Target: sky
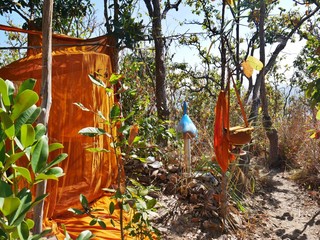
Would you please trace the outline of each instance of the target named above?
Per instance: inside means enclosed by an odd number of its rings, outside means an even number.
[[[201,28],[196,29],[194,25],[183,25],[179,24],[184,20],[194,20],[195,18],[192,14],[190,8],[181,4],[180,4],[178,12],[174,10],[170,10],[167,15],[166,19],[162,22],[163,26],[163,34],[166,36],[170,36],[176,33],[183,33],[202,32]],[[175,54],[174,60],[180,62],[187,61],[185,62],[191,61],[195,64],[199,64],[199,60],[197,60],[196,52],[188,47],[180,47],[175,45],[170,48],[170,52]],[[287,54],[291,60],[293,56],[298,54],[303,44],[304,43],[288,43],[287,47],[284,49],[283,54]],[[104,21],[103,8],[103,0],[93,0],[91,1],[95,6],[97,13],[97,18],[99,22]],[[144,1],[140,0],[138,4],[139,13],[146,14],[147,12],[144,5]],[[20,25],[23,23],[22,19],[17,15],[12,15],[11,18],[15,24]],[[292,0],[280,0],[281,5],[287,8],[292,4]],[[5,46],[5,36],[3,31],[0,31],[0,46]],[[6,25],[6,20],[4,16],[0,16],[0,24]],[[274,49],[274,46],[272,46],[267,49],[267,53],[271,53]],[[209,49],[210,42],[203,42]],[[293,62],[288,61],[289,64]]]

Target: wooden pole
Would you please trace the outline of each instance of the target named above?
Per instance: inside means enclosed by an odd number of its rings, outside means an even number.
[[[184,162],[186,174],[187,177],[190,177],[191,175],[191,157],[190,142],[190,138],[188,137],[188,133],[185,133],[184,136]]]
[[[42,54],[42,82],[40,95],[41,101],[41,114],[39,118],[39,122],[44,124],[48,131],[48,124],[49,116],[52,100],[52,37],[52,24],[53,4],[53,0],[44,0],[43,12],[42,25],[42,43],[43,47]],[[34,229],[34,234],[38,234],[42,232],[43,212],[44,201],[42,201],[37,205],[35,206],[34,213],[34,220],[35,224]],[[36,196],[40,196],[46,193],[46,188],[47,182],[43,181],[37,185]]]

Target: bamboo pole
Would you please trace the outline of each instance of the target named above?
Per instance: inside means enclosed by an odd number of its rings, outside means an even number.
[[[39,118],[39,122],[44,124],[48,128],[48,122],[52,99],[52,36],[52,24],[53,4],[53,0],[45,0],[43,8],[42,33],[43,38],[42,41],[43,46],[42,55],[42,82],[40,95],[41,99],[41,114]],[[44,201],[42,200],[39,204],[35,206],[34,213],[34,220],[35,224],[34,229],[34,234],[38,234],[42,232],[43,212]],[[36,196],[40,196],[46,193],[47,182],[43,181],[37,185]]]

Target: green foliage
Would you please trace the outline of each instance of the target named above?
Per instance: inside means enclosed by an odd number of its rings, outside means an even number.
[[[78,37],[85,37],[88,33],[91,34],[93,30],[96,26],[90,21],[86,21],[86,17],[93,14],[93,6],[90,0],[69,0],[67,1],[60,0],[56,1],[53,1],[53,30],[62,34],[67,34]],[[12,14],[12,12],[18,13],[25,21],[23,28],[28,29],[35,29],[41,31],[42,25],[42,18],[43,0],[36,0],[26,1],[22,0],[14,1],[0,0],[0,15],[8,14]]]
[[[34,185],[44,180],[51,179],[56,180],[63,175],[63,170],[59,167],[53,167],[66,158],[66,154],[60,154],[48,164],[49,152],[63,148],[63,146],[57,143],[49,144],[46,132],[45,126],[39,124],[35,127],[33,125],[40,113],[40,108],[35,105],[39,98],[36,92],[32,91],[35,85],[34,79],[29,79],[22,83],[17,91],[11,81],[0,79],[0,116],[1,120],[0,129],[0,186],[1,190],[0,195],[0,239],[39,239],[50,232],[47,230],[37,235],[30,234],[34,224],[32,220],[27,217],[27,213],[47,196],[47,194],[39,196],[34,200],[31,191]],[[25,160],[28,160],[24,165]]]
[[[139,149],[145,149],[147,145],[146,138],[143,142],[143,138],[137,135],[154,128],[149,122],[148,130],[144,130],[142,125],[137,125],[144,122],[135,109],[130,109],[126,117],[121,110],[120,104],[116,102],[110,110],[108,116],[104,116],[101,111],[94,111],[88,109],[80,103],[75,104],[84,111],[91,111],[101,118],[107,130],[95,127],[87,127],[80,130],[79,134],[92,137],[100,135],[104,135],[111,138],[111,143],[110,148],[113,148],[116,155],[116,159],[118,163],[118,172],[121,173],[123,166],[119,165],[120,158],[125,160],[136,159],[143,161],[146,156],[137,155],[137,153],[145,153],[145,150],[140,151]],[[122,239],[124,230],[128,230],[130,235],[139,237],[148,237],[152,239],[151,234],[158,232],[151,225],[148,219],[150,212],[154,210],[154,206],[157,200],[147,196],[151,187],[145,187],[131,179],[132,187],[127,187],[124,192],[120,191],[121,187],[121,177],[118,173],[118,188],[115,193],[114,197],[117,201],[120,212],[120,227]],[[99,224],[102,228],[106,228],[106,224],[103,220],[95,216],[94,212],[100,210],[90,208],[87,200],[84,195],[80,195],[80,201],[83,209],[68,209],[75,214],[88,214],[92,219],[90,225]],[[113,92],[114,86],[119,86],[120,82],[123,84],[127,83],[125,78],[121,75],[111,75],[111,85],[109,86],[101,80],[91,75],[88,77],[96,86],[104,88],[107,95]],[[123,228],[123,211],[127,212],[134,211],[134,216],[131,222]],[[119,91],[125,96],[130,97],[133,91],[128,88],[124,90],[120,88]],[[110,202],[109,209],[110,216],[115,212],[116,206],[114,202]],[[115,137],[107,132],[112,131],[116,129],[118,134]],[[90,148],[89,151],[108,151],[108,149],[98,149]],[[110,224],[114,225],[115,220],[111,219]],[[137,114],[139,118],[134,118]],[[132,125],[129,124],[131,121]]]
[[[114,12],[113,17],[109,16],[105,16],[107,20],[106,25],[107,33],[115,36],[118,41],[117,43],[117,47],[122,47],[124,46],[129,48],[133,48],[136,43],[144,39],[143,31],[144,29],[143,21],[137,19],[133,17],[135,8],[137,1],[135,0],[116,1],[110,0],[105,0],[108,2],[106,11]]]

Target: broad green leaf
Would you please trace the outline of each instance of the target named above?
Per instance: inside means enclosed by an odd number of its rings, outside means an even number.
[[[2,99],[3,102],[6,107],[10,106],[10,100],[9,98],[7,85],[5,81],[1,78],[0,79],[0,91]]]
[[[35,130],[36,134],[35,139],[37,139],[37,140],[44,136],[46,133],[46,127],[41,123],[40,123],[36,125]]]
[[[21,135],[21,142],[25,149],[26,148],[34,143],[35,139],[35,131],[32,125],[30,124],[25,124],[21,126],[21,131],[20,129]]]
[[[17,135],[20,131],[21,126],[24,124],[33,124],[36,120],[40,114],[41,110],[39,106],[38,108],[36,105],[33,105],[21,114],[18,119],[15,120],[15,125],[16,133]]]
[[[3,128],[5,133],[10,140],[12,140],[14,138],[15,134],[15,127],[13,122],[9,115],[1,110],[0,115],[2,128]]]
[[[55,150],[64,148],[63,144],[59,143],[53,143],[49,145],[49,152],[55,151]]]
[[[11,214],[17,210],[20,204],[20,199],[16,197],[7,197],[5,198],[0,198],[0,211],[2,212],[4,216],[7,216]]]
[[[106,131],[102,129],[93,127],[89,127],[81,129],[78,133],[82,135],[92,137],[100,135],[106,134]]]
[[[36,173],[40,173],[41,170],[45,167],[48,157],[49,152],[48,139],[45,135],[41,137],[35,145],[32,152],[31,163],[32,170]]]
[[[61,162],[67,158],[69,156],[65,153],[63,153],[59,155],[46,166],[44,170],[45,171],[54,166],[55,165],[59,164]]]
[[[93,238],[94,237],[96,236],[94,235],[93,235],[91,231],[87,230],[84,231],[80,233],[80,235],[75,239],[78,240],[88,240]]]
[[[58,177],[54,175],[50,175],[42,173],[38,174],[35,178],[35,182],[38,183],[45,180],[56,180],[57,182],[58,178]]]
[[[19,86],[18,93],[19,94],[24,91],[28,89],[29,90],[33,90],[36,83],[36,80],[31,78],[28,79],[22,82],[23,83]]]
[[[9,184],[5,182],[0,179],[0,197],[5,198],[11,196],[13,193],[11,188],[11,184],[10,186]]]
[[[93,83],[98,86],[100,86],[106,88],[106,84],[102,81],[94,77],[94,76],[90,74],[89,77],[89,78],[92,82]]]
[[[259,60],[256,58],[252,56],[249,56],[247,59],[248,62],[253,69],[260,71],[263,67],[263,63]]]
[[[30,230],[31,229],[34,227],[34,221],[31,219],[26,219],[25,221],[27,224]]]
[[[11,166],[13,164],[19,159],[26,154],[23,152],[19,152],[14,154],[13,154],[8,158],[6,159],[4,167],[4,171],[7,171]]]
[[[30,230],[27,223],[24,221],[23,220],[19,226],[18,224],[18,232],[20,239],[28,239],[29,235],[29,232]]]
[[[15,90],[15,87],[12,81],[6,80],[5,82],[7,86],[8,94],[9,98],[11,103],[13,103],[13,99]]]
[[[32,181],[31,175],[28,169],[23,167],[22,167],[17,166],[13,167],[16,171],[28,181],[28,183],[31,183]]]
[[[25,90],[15,98],[15,99],[11,116],[12,120],[14,120],[18,118],[23,112],[32,106],[37,102],[39,98],[36,92],[35,92],[31,90]]]
[[[42,180],[50,180],[48,179],[54,180],[58,180],[58,178],[64,175],[63,170],[62,168],[58,167],[53,167],[55,168],[51,168],[45,173],[41,173],[36,176],[35,181],[38,182]]]
[[[113,105],[113,106],[110,112],[110,117],[113,121],[114,120],[120,117],[121,113],[121,110],[118,104],[117,104]]]

